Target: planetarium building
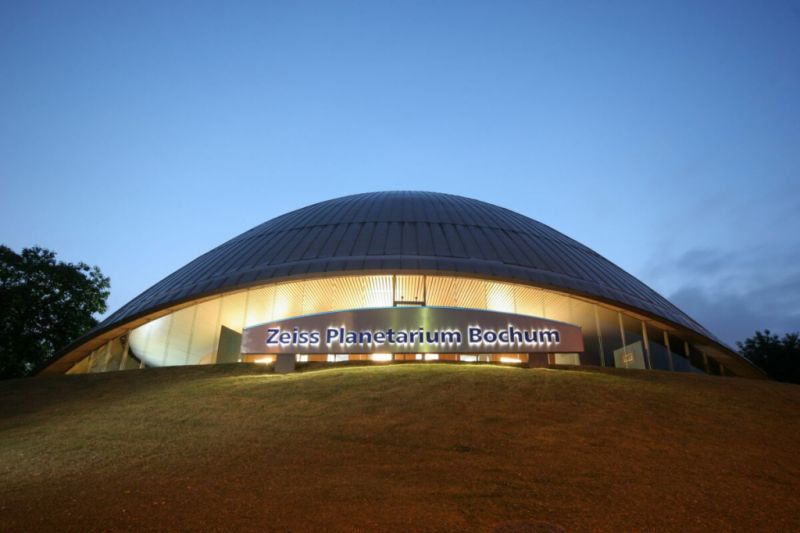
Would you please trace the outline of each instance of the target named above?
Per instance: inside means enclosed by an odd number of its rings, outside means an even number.
[[[762,377],[760,372],[660,295],[589,248],[526,216],[480,201],[452,195],[423,192],[378,192],[349,196],[318,203],[274,218],[207,252],[136,297],[58,355],[42,373],[87,373],[150,367],[247,362],[274,364],[277,371],[292,371],[298,363],[445,361],[460,364],[490,363],[527,366],[582,365],[707,373],[716,375]]]

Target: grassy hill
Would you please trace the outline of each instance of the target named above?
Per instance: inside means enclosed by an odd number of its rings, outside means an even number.
[[[409,364],[378,367],[344,367],[277,376],[258,366],[188,367],[0,382],[0,531],[65,530],[390,530],[569,531],[592,530],[800,530],[800,386],[758,381],[644,371],[519,369],[489,366]]]

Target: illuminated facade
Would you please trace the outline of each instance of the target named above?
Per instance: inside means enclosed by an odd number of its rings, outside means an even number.
[[[541,223],[499,207],[458,196],[416,192],[382,192],[350,196],[316,204],[273,219],[208,252],[144,292],[63,351],[42,373],[83,373],[149,367],[243,362],[271,362],[291,355],[292,361],[450,361],[464,363],[490,362],[539,366],[561,364],[668,370],[757,377],[761,373],[658,294],[593,251]],[[419,344],[392,345],[376,343],[371,332],[367,344],[343,344],[339,351],[314,342],[295,326],[293,332],[306,344],[271,344],[260,341],[246,349],[242,337],[264,324],[275,325],[272,335],[278,340],[281,330],[310,317],[350,318],[356,311],[369,319],[390,308],[416,308],[425,319],[451,320],[454,310],[470,310],[472,322],[499,317],[537,318],[580,328],[582,351],[559,343],[534,345],[509,344],[507,350],[491,343],[468,345],[443,344],[427,350]],[[424,343],[424,323],[418,329]]]

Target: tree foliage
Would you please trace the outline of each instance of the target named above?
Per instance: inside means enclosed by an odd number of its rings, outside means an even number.
[[[25,248],[19,255],[6,246],[0,245],[0,378],[16,377],[29,375],[51,358],[57,350],[62,348],[97,324],[94,314],[106,311],[106,300],[109,294],[110,279],[102,274],[98,267],[90,267],[84,263],[67,263],[56,260],[56,253],[39,247]]]
[[[772,378],[783,382],[800,383],[800,333],[787,333],[782,338],[768,330],[762,331],[756,331],[755,335],[742,342],[737,342],[741,354],[763,370]]]

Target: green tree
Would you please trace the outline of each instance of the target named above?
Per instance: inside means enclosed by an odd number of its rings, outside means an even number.
[[[98,267],[90,267],[83,262],[75,264],[56,261],[56,253],[39,247],[25,248],[19,255],[6,246],[0,245],[0,378],[18,377],[32,374],[62,348],[97,324],[94,314],[106,311],[106,300],[109,294],[110,279],[102,274]]]
[[[755,335],[742,342],[737,342],[740,353],[767,373],[768,376],[779,381],[795,383],[800,383],[800,333],[787,333],[782,338],[767,330],[762,331],[756,331]]]

